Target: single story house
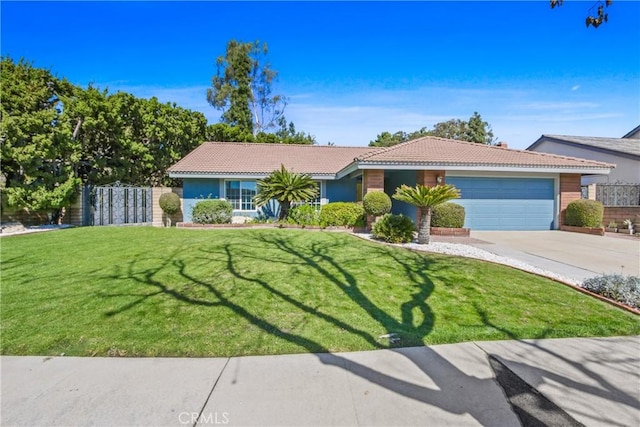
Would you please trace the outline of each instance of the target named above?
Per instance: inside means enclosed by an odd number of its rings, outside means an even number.
[[[581,198],[581,177],[585,174],[608,174],[614,165],[606,163],[529,151],[509,149],[505,146],[491,146],[434,137],[424,137],[390,147],[354,147],[242,143],[205,142],[168,169],[169,177],[183,179],[183,210],[185,222],[190,222],[191,207],[201,198],[224,198],[234,205],[234,215],[255,216],[261,213],[252,201],[257,189],[256,180],[263,178],[282,165],[295,172],[308,174],[319,183],[320,194],[315,203],[320,204],[339,201],[359,201],[369,191],[384,191],[391,196],[402,183],[413,186],[418,183],[431,186],[441,183],[453,184],[461,190],[461,198],[455,201],[466,208],[466,227],[476,230],[546,230],[559,228],[568,202]],[[392,211],[417,218],[416,207],[394,200]]]
[[[614,184],[640,184],[640,126],[639,126],[621,138],[592,137],[559,135],[543,135],[526,149],[531,151],[583,158],[603,162],[616,164],[616,168],[607,175],[583,175],[582,180],[582,185],[599,184],[603,183]]]

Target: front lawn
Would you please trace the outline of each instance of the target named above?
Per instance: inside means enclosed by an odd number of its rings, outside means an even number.
[[[640,334],[640,318],[549,280],[506,267],[458,257],[418,253],[365,241],[349,234],[279,229],[194,230],[141,227],[90,227],[1,238],[1,353],[18,355],[219,356],[365,350],[389,347],[389,341],[379,336],[396,332],[401,339],[392,347],[480,340]]]

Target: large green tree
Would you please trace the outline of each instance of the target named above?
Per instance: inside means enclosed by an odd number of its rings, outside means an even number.
[[[377,136],[375,140],[370,141],[370,146],[386,147],[394,145],[421,137],[426,136],[433,136],[450,139],[466,141],[485,144],[491,144],[495,142],[493,132],[489,123],[483,120],[478,112],[474,112],[467,122],[460,119],[453,119],[443,122],[436,123],[432,129],[428,130],[424,127],[419,130],[409,133],[403,131],[399,131],[393,134],[387,132],[383,132]]]
[[[217,73],[212,78],[212,86],[207,91],[207,101],[217,109],[223,110],[222,121],[230,125],[239,127],[242,132],[249,132],[255,135],[261,132],[265,132],[277,126],[286,106],[286,98],[273,93],[273,84],[277,77],[277,72],[272,69],[267,59],[268,49],[267,44],[256,41],[247,43],[234,40],[230,40],[227,45],[225,55],[217,58]]]
[[[307,174],[302,174],[289,171],[281,164],[281,169],[274,171],[265,178],[257,181],[258,192],[254,199],[257,206],[265,206],[270,200],[274,199],[279,202],[280,207],[279,220],[284,220],[287,216],[290,210],[292,203],[298,203],[312,200],[318,195],[318,184]]]
[[[171,184],[170,179],[166,175],[166,169],[206,139],[206,119],[202,113],[189,111],[173,104],[159,102],[157,98],[145,99],[137,98],[130,94],[122,92],[110,94],[90,86],[86,91],[78,87],[74,97],[67,102],[64,116],[74,130],[73,137],[81,149],[81,158],[78,164],[78,175],[86,182],[92,184],[105,184],[119,181],[130,184],[155,186]]]
[[[452,185],[437,185],[433,187],[429,187],[419,184],[414,187],[410,187],[406,185],[399,186],[392,197],[397,200],[411,204],[415,206],[419,209],[418,240],[418,244],[430,244],[431,209],[436,206],[460,197],[460,193],[458,189]]]
[[[72,129],[63,123],[64,100],[73,95],[73,86],[67,81],[56,76],[49,70],[37,68],[25,60],[15,63],[11,58],[3,57],[0,64],[0,78],[2,90],[2,101],[0,105],[0,148],[2,167],[6,187],[3,191],[7,203],[12,206],[17,206],[36,211],[46,211],[51,213],[53,221],[57,219],[63,209],[71,204],[76,196],[80,181],[75,172],[75,167],[79,157],[77,146],[72,138]]]
[[[2,99],[0,114],[0,132],[3,192],[3,201],[14,207],[50,212],[54,219],[73,202],[82,184],[104,184],[118,181],[138,185],[166,185],[171,183],[166,174],[166,169],[206,139],[206,119],[202,113],[190,111],[169,103],[160,103],[156,98],[140,99],[123,92],[112,94],[91,86],[84,89],[56,76],[49,70],[37,68],[23,59],[16,63],[10,57],[2,57],[1,69]]]

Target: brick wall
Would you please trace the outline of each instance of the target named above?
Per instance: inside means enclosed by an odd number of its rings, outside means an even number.
[[[439,176],[443,178],[441,184],[445,184],[445,171],[440,171],[420,170],[417,174],[417,183],[428,187],[432,187],[438,185],[437,178]]]
[[[181,208],[179,212],[171,216],[172,225],[183,221],[183,206],[184,206],[182,198],[183,194],[183,189],[178,187],[152,187],[152,217],[153,221],[152,225],[160,227],[164,226],[164,214],[159,205],[159,199],[162,194],[173,192],[179,196],[181,200]]]
[[[365,170],[363,178],[363,190],[364,194],[373,191],[384,191],[384,170]]]
[[[624,220],[629,218],[637,224],[640,222],[640,206],[636,207],[604,207],[603,225],[606,227],[611,221],[615,221],[619,227],[623,224]]]
[[[560,174],[560,224],[563,225],[567,206],[572,201],[581,199],[581,174]]]
[[[28,209],[21,209],[6,206],[2,204],[0,219],[0,223],[7,223],[18,222],[25,226],[32,226],[49,224],[49,217],[47,212],[32,211]],[[68,224],[78,226],[82,226],[83,214],[83,208],[82,191],[76,200],[70,207],[66,209],[61,219],[61,224]]]

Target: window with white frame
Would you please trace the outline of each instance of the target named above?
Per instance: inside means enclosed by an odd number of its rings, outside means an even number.
[[[255,181],[227,180],[225,183],[225,199],[232,205],[234,210],[251,211],[256,209],[253,199],[257,193],[257,185]]]

